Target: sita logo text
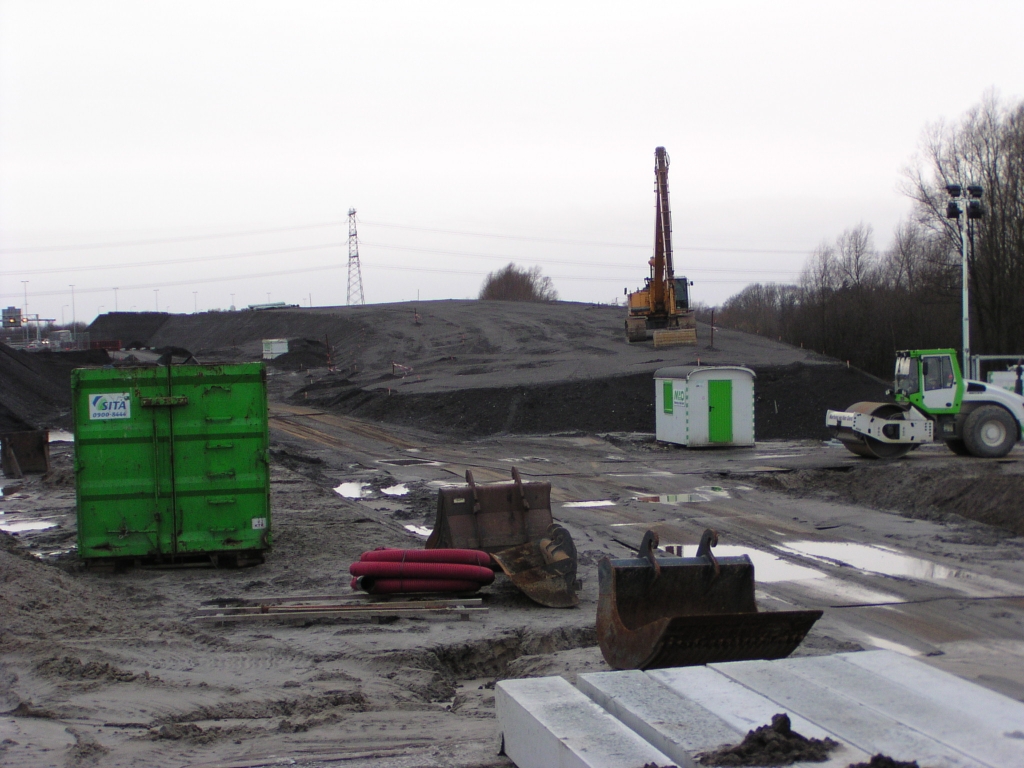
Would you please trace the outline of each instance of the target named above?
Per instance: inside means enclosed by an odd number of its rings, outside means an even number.
[[[104,393],[91,395],[89,399],[89,416],[90,420],[130,419],[130,398],[129,393]]]

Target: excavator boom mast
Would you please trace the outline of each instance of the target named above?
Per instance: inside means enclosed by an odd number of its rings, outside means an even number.
[[[674,278],[672,255],[672,235],[671,214],[669,200],[668,173],[670,159],[664,147],[657,147],[655,172],[656,182],[656,219],[654,253],[650,287],[652,303],[654,312],[665,312],[669,309],[666,305],[668,289]]]

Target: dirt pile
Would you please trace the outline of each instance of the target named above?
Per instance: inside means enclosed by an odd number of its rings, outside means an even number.
[[[322,368],[328,366],[329,362],[328,348],[323,340],[299,338],[290,340],[288,352],[267,362],[269,366],[280,370],[301,370],[313,368]]]
[[[960,458],[952,468],[948,462],[935,466],[907,466],[918,457],[886,463],[866,460],[847,471],[809,470],[760,477],[756,481],[763,487],[796,495],[862,505],[920,519],[942,520],[955,515],[1006,530],[1024,536],[1024,512],[1019,502],[1024,495],[1024,471],[1015,460],[997,462],[981,459]]]
[[[825,415],[828,409],[842,410],[859,401],[888,401],[884,391],[891,385],[859,370],[842,364],[826,365],[810,365],[795,363],[784,366],[759,366],[754,368],[757,375],[755,382],[755,436],[760,439],[829,439],[830,435],[825,425]]]
[[[852,764],[847,768],[919,768],[918,761],[899,761],[882,754],[875,754],[869,762],[863,763]]]
[[[784,713],[773,715],[771,724],[750,731],[740,744],[700,755],[697,760],[701,765],[720,766],[785,766],[801,761],[814,762],[827,761],[829,753],[839,747],[839,743],[829,738],[822,739],[807,738],[791,730],[790,718]]]
[[[102,590],[98,590],[55,567],[41,562],[27,554],[14,537],[0,531],[0,617],[0,651],[9,652],[28,644],[41,644],[55,647],[54,638],[70,639],[110,632],[125,608]]]
[[[73,368],[104,365],[111,361],[105,350],[95,350],[76,352],[30,352],[19,350],[0,344],[0,431],[17,431],[59,427],[69,430],[72,426],[70,376]]]
[[[113,312],[98,316],[88,328],[91,340],[120,340],[125,348],[146,347],[149,340],[172,315],[158,312]]]

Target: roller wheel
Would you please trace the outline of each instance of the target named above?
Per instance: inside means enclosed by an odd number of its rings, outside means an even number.
[[[1004,409],[998,406],[983,406],[972,412],[964,423],[964,444],[971,455],[983,458],[999,458],[1005,456],[1017,442],[1019,435],[1019,428],[1014,418]]]
[[[861,435],[859,441],[844,441],[845,447],[855,454],[866,458],[885,459],[896,459],[905,456],[912,448],[914,444],[904,443],[887,443],[868,436]],[[904,419],[904,411],[899,407],[892,404],[861,402],[853,405],[848,410],[854,412],[866,413],[881,418],[899,420]]]

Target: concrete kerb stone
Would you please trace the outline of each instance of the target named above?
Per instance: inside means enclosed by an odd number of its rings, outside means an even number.
[[[560,676],[500,681],[495,687],[495,705],[497,718],[500,725],[506,754],[520,768],[639,768],[652,763],[660,767],[675,765],[670,757],[655,748],[571,685]]]

